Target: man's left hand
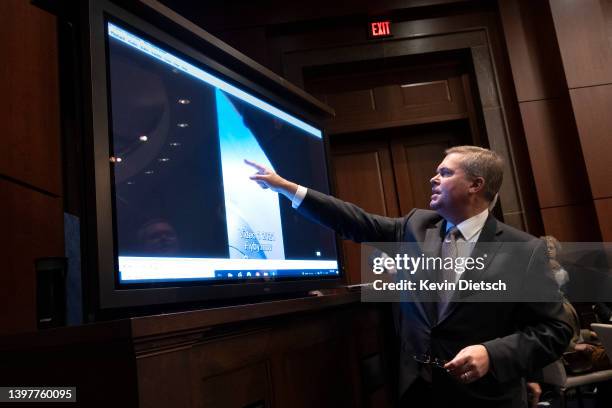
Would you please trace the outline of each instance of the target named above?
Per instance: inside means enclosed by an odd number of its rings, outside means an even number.
[[[488,373],[490,366],[490,362],[488,353],[486,349],[483,345],[472,345],[463,349],[450,361],[443,367],[454,377],[459,381],[466,384],[476,381]]]

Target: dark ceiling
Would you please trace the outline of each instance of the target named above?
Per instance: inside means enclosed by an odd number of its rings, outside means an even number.
[[[463,0],[381,0],[377,1],[365,0],[337,1],[321,0],[299,1],[273,0],[247,1],[243,0],[209,1],[177,0],[158,0],[208,31],[229,30],[242,27],[283,24],[311,20],[318,20],[350,15],[375,16],[394,14],[399,10],[407,10],[411,13],[420,13],[424,9],[439,8],[442,4],[446,10],[456,7],[464,7],[470,3],[485,3],[485,1]]]

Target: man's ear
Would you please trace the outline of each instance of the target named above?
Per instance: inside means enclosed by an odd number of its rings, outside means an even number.
[[[485,181],[483,177],[477,177],[472,180],[472,181],[470,185],[469,190],[471,193],[476,193],[480,192],[484,189]]]

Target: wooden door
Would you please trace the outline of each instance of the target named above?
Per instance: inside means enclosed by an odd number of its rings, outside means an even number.
[[[415,208],[428,209],[431,197],[431,185],[430,180],[434,175],[437,167],[444,157],[444,151],[450,147],[469,143],[469,134],[468,123],[463,122],[440,123],[395,130],[391,136],[390,142],[400,213],[405,214]]]
[[[397,128],[393,128],[361,133],[338,135],[331,138],[332,170],[335,186],[335,195],[339,198],[357,205],[371,213],[392,217],[399,217],[406,214],[413,208],[428,208],[431,194],[430,180],[444,156],[444,151],[451,146],[469,143],[469,124],[466,120]],[[343,239],[342,245],[345,268],[347,272],[347,284],[356,284],[361,282],[360,256],[360,245]]]
[[[330,138],[333,174],[337,197],[353,203],[372,213],[395,217],[408,213],[413,208],[428,208],[431,192],[430,180],[444,155],[444,150],[453,145],[478,143],[481,126],[474,101],[469,59],[464,54],[450,53],[435,54],[367,61],[312,68],[305,73],[305,85],[307,90],[334,108],[337,114],[324,124]],[[360,283],[360,246],[343,240],[342,245],[348,285]]]
[[[347,137],[335,139],[331,146],[332,151],[333,175],[335,183],[335,196],[355,204],[367,211],[377,214],[393,217],[399,216],[398,201],[395,185],[394,173],[388,139],[375,137],[367,138],[353,138]],[[360,245],[344,239],[342,245],[345,269],[347,273],[347,284],[356,284],[361,282],[360,273]]]

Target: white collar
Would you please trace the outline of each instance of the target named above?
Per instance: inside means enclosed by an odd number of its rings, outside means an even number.
[[[481,232],[487,219],[489,214],[488,208],[480,213],[468,219],[463,221],[457,225],[458,230],[460,231],[463,237],[466,241],[470,241],[475,235]],[[447,220],[446,227],[446,233],[455,225],[448,221]]]

